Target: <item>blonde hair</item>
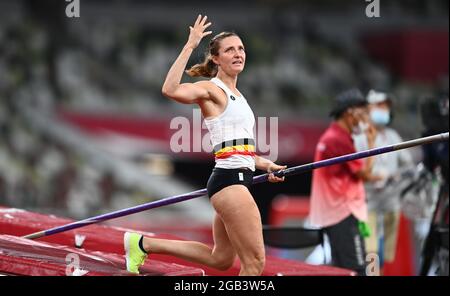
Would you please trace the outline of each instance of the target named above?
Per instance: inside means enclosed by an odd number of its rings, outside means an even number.
[[[211,78],[216,76],[218,71],[218,67],[213,60],[213,56],[217,56],[219,51],[220,45],[220,41],[226,38],[231,36],[235,36],[240,37],[236,33],[232,32],[221,32],[212,38],[208,46],[207,50],[205,54],[205,58],[203,62],[193,65],[192,67],[185,71],[189,76],[194,77],[204,77]]]

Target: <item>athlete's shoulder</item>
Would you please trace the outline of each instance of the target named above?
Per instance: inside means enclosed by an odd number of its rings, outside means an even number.
[[[215,84],[210,80],[200,80],[202,81],[198,81],[193,84],[195,84],[199,86],[206,87],[214,86]]]
[[[216,84],[209,80],[203,80],[193,83],[198,87],[199,87],[204,90],[208,93],[207,100],[217,101],[220,96],[222,95],[221,90]]]
[[[208,90],[208,92],[210,92],[216,88],[216,85],[212,82],[209,80],[202,80],[194,83],[197,87],[200,87],[206,90]]]
[[[222,88],[212,81],[210,80],[204,80],[194,83],[201,87],[207,90],[208,90],[209,93],[222,93]]]

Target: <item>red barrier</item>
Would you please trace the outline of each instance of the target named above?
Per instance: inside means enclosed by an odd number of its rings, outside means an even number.
[[[45,248],[57,250],[61,248],[65,251],[60,254],[59,258],[70,252],[77,250],[87,256],[94,254],[120,265],[125,270],[123,255],[123,234],[127,229],[115,227],[98,225],[92,225],[78,229],[65,232],[42,238],[34,242],[38,244],[42,242],[49,243]],[[15,209],[0,207],[0,233],[19,236],[50,228],[70,222],[71,220]],[[238,275],[240,266],[238,260],[229,270],[222,272],[170,256],[160,255],[151,255],[144,266],[147,274],[159,272],[163,274],[172,275],[176,272],[198,275],[204,271],[207,275]],[[268,256],[263,275],[306,275],[310,276],[325,275],[351,275],[352,271],[328,266],[315,266],[292,260],[287,260]],[[139,231],[143,234],[160,238],[181,239],[175,236],[143,232]],[[86,237],[80,250],[75,248],[75,235]],[[48,269],[53,268],[53,261],[48,258]],[[152,269],[153,262],[158,262],[158,270]],[[20,249],[23,242],[20,238],[16,243]],[[169,269],[165,264],[173,267],[178,266],[178,270]],[[14,260],[22,261],[22,256],[17,256]],[[38,260],[42,260],[39,251],[36,255]],[[62,273],[59,265],[57,273]],[[0,263],[0,273],[3,267]],[[0,261],[4,260],[0,256]]]
[[[94,252],[84,250],[50,243],[46,243],[25,239],[19,237],[6,235],[0,235],[0,273],[17,275],[40,276],[56,276],[75,275],[98,276],[126,276],[135,275],[126,271],[124,256],[112,253]],[[148,276],[200,276],[204,274],[203,270],[196,268],[167,263],[155,260],[152,260],[151,264],[148,262],[140,268],[141,275]]]

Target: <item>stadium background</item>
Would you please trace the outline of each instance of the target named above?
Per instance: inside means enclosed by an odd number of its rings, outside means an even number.
[[[170,121],[180,115],[192,120],[192,106],[176,104],[163,97],[160,90],[167,71],[187,38],[188,26],[199,13],[206,14],[213,23],[212,32],[231,30],[242,36],[247,52],[246,69],[240,77],[238,87],[246,96],[256,115],[262,117],[279,117],[279,162],[291,166],[312,161],[315,144],[330,120],[327,115],[333,98],[340,91],[355,86],[366,92],[372,88],[389,91],[395,95],[395,118],[393,125],[405,139],[419,137],[423,128],[418,111],[419,101],[440,93],[448,93],[448,1],[380,1],[380,18],[366,17],[367,1],[327,1],[184,1],[80,1],[80,18],[67,18],[66,11],[67,1],[0,1],[0,205],[21,208],[78,219],[205,187],[213,162],[212,156],[206,153],[172,153],[168,142],[175,131],[170,128]],[[212,212],[206,197],[108,222],[143,229],[158,228],[188,237],[206,240]],[[274,198],[285,195],[300,199],[309,195],[310,173],[290,178],[283,184],[261,184],[251,189],[262,212],[264,223],[269,223]],[[190,65],[202,59],[206,41],[193,54]],[[421,149],[413,149],[416,162],[421,160]]]

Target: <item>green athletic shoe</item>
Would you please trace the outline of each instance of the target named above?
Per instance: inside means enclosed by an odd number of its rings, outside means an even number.
[[[124,235],[124,245],[126,256],[126,265],[127,271],[134,273],[139,274],[139,267],[144,264],[145,260],[147,257],[147,253],[143,252],[139,246],[139,241],[143,235],[135,233],[127,232]]]

